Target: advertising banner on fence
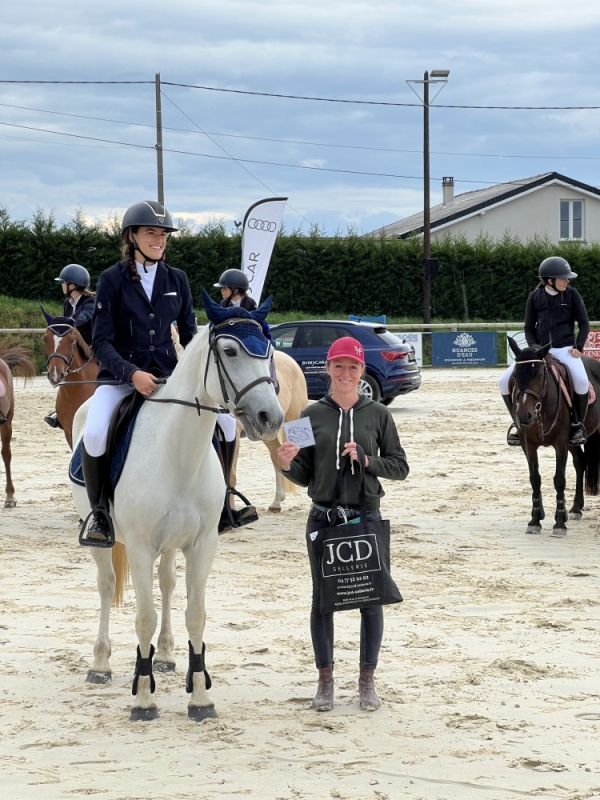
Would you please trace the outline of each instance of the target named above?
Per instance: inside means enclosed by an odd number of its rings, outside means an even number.
[[[497,337],[497,332],[446,332],[444,333],[432,333],[432,365],[449,367],[456,366],[494,366],[498,364]]]
[[[287,198],[269,198],[253,204],[246,213],[243,224],[242,237],[242,270],[248,278],[252,298],[259,303],[275,241],[281,224],[281,220]]]
[[[518,330],[516,331],[507,331],[506,334],[507,338],[506,342],[507,358],[506,363],[509,365],[515,363],[515,357],[509,345],[508,338],[509,336],[515,340],[519,348],[523,349],[528,346],[526,340],[524,330]]]
[[[600,361],[600,330],[591,330],[586,341],[583,352],[584,355],[594,359]]]
[[[401,342],[413,347],[417,365],[420,367],[423,366],[422,343],[422,333],[420,332],[409,333],[403,332],[397,332],[396,334]]]

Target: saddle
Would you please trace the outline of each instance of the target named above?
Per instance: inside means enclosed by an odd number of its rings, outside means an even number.
[[[550,354],[545,356],[545,360],[555,379],[562,393],[569,408],[573,406],[574,389],[570,373],[566,365],[556,359]],[[595,403],[597,397],[596,392],[592,384],[588,381],[588,407]],[[513,402],[516,389],[516,383],[513,375],[510,380],[509,389]]]
[[[107,457],[109,461],[110,489],[108,500],[112,500],[113,494],[124,467],[136,419],[145,398],[137,391],[123,399],[114,412],[110,425],[107,438]],[[80,440],[73,453],[69,467],[69,476],[70,480],[80,486],[84,486],[83,473],[81,459],[81,452],[82,440]]]

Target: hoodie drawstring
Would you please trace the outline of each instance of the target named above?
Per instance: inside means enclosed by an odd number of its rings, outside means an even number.
[[[340,411],[336,447],[336,468],[338,472],[340,469],[340,456],[341,448],[340,446],[343,422],[343,409],[339,408],[339,413]],[[353,407],[349,410],[350,430],[350,441],[354,441]],[[354,476],[354,462],[351,460],[351,472]]]

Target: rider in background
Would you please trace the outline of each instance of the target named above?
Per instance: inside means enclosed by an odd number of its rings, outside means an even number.
[[[93,519],[87,531],[86,544],[103,547],[112,545],[111,523],[101,508],[106,506],[109,465],[106,457],[107,435],[113,412],[122,400],[136,390],[146,398],[159,387],[156,379],[169,376],[177,365],[177,356],[171,336],[171,322],[176,321],[181,344],[184,348],[196,333],[196,324],[188,278],[183,271],[169,266],[163,261],[169,233],[177,230],[166,207],[154,201],[144,201],[135,204],[126,211],[122,223],[122,260],[100,274],[92,323],[94,352],[100,363],[99,384],[91,400],[82,443],[82,463],[85,485],[93,514]]]
[[[540,283],[527,299],[524,330],[528,346],[537,347],[551,343],[550,354],[568,368],[575,392],[573,407],[571,411],[571,433],[569,444],[573,446],[584,445],[587,439],[584,422],[587,411],[589,380],[581,356],[590,328],[587,312],[579,292],[568,285],[569,281],[577,277],[566,260],[556,255],[543,260],[539,268]],[[509,393],[509,382],[515,365],[511,365],[500,378],[499,385],[505,403],[512,416],[512,398]],[[512,446],[520,446],[520,441],[512,423],[507,434],[507,443]],[[578,325],[578,334],[575,338],[575,321]]]
[[[254,311],[257,307],[257,302],[246,294],[249,290],[249,282],[247,277],[240,269],[229,269],[222,273],[218,283],[214,284],[214,286],[221,289],[222,300],[220,305],[226,308],[237,305],[249,311]]]
[[[89,291],[90,281],[90,275],[86,268],[78,264],[69,264],[62,269],[59,276],[54,280],[60,282],[63,294],[65,298],[63,305],[63,314],[65,321],[72,324],[80,333],[86,344],[91,345],[92,338],[91,321],[95,302],[94,293]],[[61,428],[55,409],[43,418],[53,428]]]

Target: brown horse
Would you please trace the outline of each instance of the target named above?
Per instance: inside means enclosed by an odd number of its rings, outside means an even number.
[[[53,317],[42,309],[49,326],[43,336],[49,383],[54,387],[58,387],[55,407],[58,419],[61,425],[70,448],[72,449],[72,426],[75,412],[94,392],[96,387],[95,382],[99,368],[99,363],[77,329],[61,317]]]
[[[599,486],[600,454],[600,398],[589,406],[585,421],[588,438],[585,448],[568,445],[571,423],[569,407],[553,368],[558,363],[548,353],[550,346],[520,349],[514,340],[509,337],[509,343],[516,359],[511,385],[511,393],[513,400],[513,417],[516,423],[522,448],[528,462],[532,492],[532,516],[525,533],[541,534],[541,522],[545,516],[542,500],[538,455],[539,447],[553,446],[556,454],[556,467],[554,479],[556,494],[555,522],[552,536],[563,536],[567,533],[566,519],[581,519],[584,505],[584,474],[587,494],[597,495]],[[576,489],[573,505],[567,515],[565,500],[566,468],[568,452],[571,452],[576,473]],[[599,396],[600,392],[600,363],[583,356],[583,362],[590,382]]]
[[[14,414],[14,388],[11,370],[15,370],[15,374],[30,378],[35,375],[35,363],[30,349],[23,345],[15,344],[5,340],[0,346],[0,425],[1,453],[6,473],[5,508],[12,508],[16,506],[16,501],[14,495],[14,487],[11,475],[11,456],[12,422]]]
[[[308,404],[308,398],[306,381],[303,373],[297,362],[285,353],[275,350],[274,359],[277,378],[279,385],[278,401],[284,412],[286,422],[299,418],[301,412]],[[286,493],[296,493],[300,488],[284,477],[278,465],[277,452],[282,440],[283,428],[277,438],[263,442],[269,451],[275,472],[276,482],[276,492],[275,497],[269,508],[270,512],[281,512],[281,503],[285,500]],[[238,445],[230,478],[232,486],[236,487],[236,478],[237,460],[239,449],[239,428],[238,431]]]

